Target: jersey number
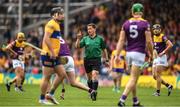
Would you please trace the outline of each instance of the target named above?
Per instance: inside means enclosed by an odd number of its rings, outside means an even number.
[[[129,30],[131,39],[132,38],[137,38],[138,34],[137,27],[137,25],[130,25],[130,29]]]

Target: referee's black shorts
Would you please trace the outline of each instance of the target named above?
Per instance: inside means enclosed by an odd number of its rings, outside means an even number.
[[[101,58],[94,58],[92,59],[84,59],[84,65],[86,72],[87,73],[93,72],[91,71],[93,70],[100,71],[101,63]]]

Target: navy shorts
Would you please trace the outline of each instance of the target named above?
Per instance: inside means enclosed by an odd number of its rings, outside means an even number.
[[[42,65],[46,67],[54,67],[61,64],[59,58],[54,59],[50,58],[50,56],[45,55],[41,55],[41,57]]]
[[[124,73],[124,69],[118,68],[113,68],[113,71],[119,73]]]

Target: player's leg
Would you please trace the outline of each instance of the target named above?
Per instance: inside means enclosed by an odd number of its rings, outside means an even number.
[[[45,95],[48,96],[46,98],[51,101],[51,102],[55,104],[59,104],[59,102],[55,99],[54,94],[55,91],[64,78],[65,76],[68,80],[66,73],[65,72],[64,66],[59,63],[58,62],[54,69],[56,74],[57,74],[54,81],[51,89],[50,94]]]
[[[91,62],[88,60],[84,59],[84,65],[87,76],[87,80],[88,78],[87,83],[88,87],[92,89],[92,67],[90,65]]]
[[[40,86],[41,90],[41,95],[40,96],[39,103],[48,105],[52,105],[52,103],[51,103],[47,101],[46,102],[45,95],[46,94],[49,83],[51,76],[54,72],[54,69],[52,67],[48,67],[44,66],[42,67],[43,73],[42,81]]]
[[[69,81],[72,87],[75,87],[89,92],[90,94],[92,91],[92,89],[91,89],[85,85],[80,82],[76,81],[75,78],[75,72],[73,71],[69,71],[68,70],[67,75],[69,79]]]
[[[126,57],[128,65],[131,65],[130,70],[130,78],[127,84],[126,85],[126,86],[118,103],[118,106],[125,106],[125,101],[128,95],[131,91],[135,91],[133,92],[135,97],[136,97],[136,88],[135,88],[140,74],[141,72],[140,68],[143,64],[145,60],[145,54],[140,53],[136,52],[128,52],[127,55],[127,59]],[[141,104],[139,102],[139,104],[137,106]]]
[[[21,84],[22,78],[22,76],[23,72],[24,72],[22,67],[18,67],[15,69],[16,77],[17,77],[16,80],[17,90],[15,91],[23,91],[22,88]]]
[[[6,87],[7,91],[10,91],[11,85],[16,82],[16,80],[17,76],[16,75],[13,79],[12,81],[11,79],[11,82],[6,83]],[[16,84],[16,86],[17,86],[17,85]]]
[[[140,74],[140,70],[138,66],[132,65],[131,69],[130,78],[126,86],[124,91],[123,92],[122,97],[121,95],[120,101],[124,103],[128,95],[134,88],[135,86],[136,88],[136,84]]]
[[[64,100],[65,94],[65,85],[63,80],[62,82],[62,88],[60,97],[63,101]]]
[[[157,89],[155,93],[152,95],[156,96],[160,96],[160,94],[161,84],[165,85],[168,89],[168,97],[170,95],[172,90],[173,86],[164,81],[161,77],[161,73],[164,69],[164,67],[159,65],[160,66],[157,66],[153,67],[153,76],[154,78],[157,82],[157,88],[156,86]]]
[[[116,85],[116,92],[119,93],[120,93],[121,82],[122,78],[122,73],[117,73],[117,77],[116,82],[117,80]]]

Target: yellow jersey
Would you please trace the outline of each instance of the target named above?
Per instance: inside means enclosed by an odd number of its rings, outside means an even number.
[[[50,42],[53,44],[51,44],[53,49],[56,56],[58,56],[58,55],[60,51],[60,38],[62,34],[61,33],[60,23],[57,22],[53,19],[51,19],[45,26],[45,32],[51,33],[50,40]],[[43,40],[42,49],[48,53],[49,55],[50,51],[49,48],[47,46]],[[43,55],[45,55],[45,53],[40,53]]]
[[[125,60],[126,52],[127,51],[123,50],[120,52],[120,56],[121,58],[120,63],[116,64],[113,60],[113,65],[112,66],[113,68],[124,69],[125,67]],[[113,50],[111,56],[114,60],[114,58],[115,56],[117,51],[115,50]]]

